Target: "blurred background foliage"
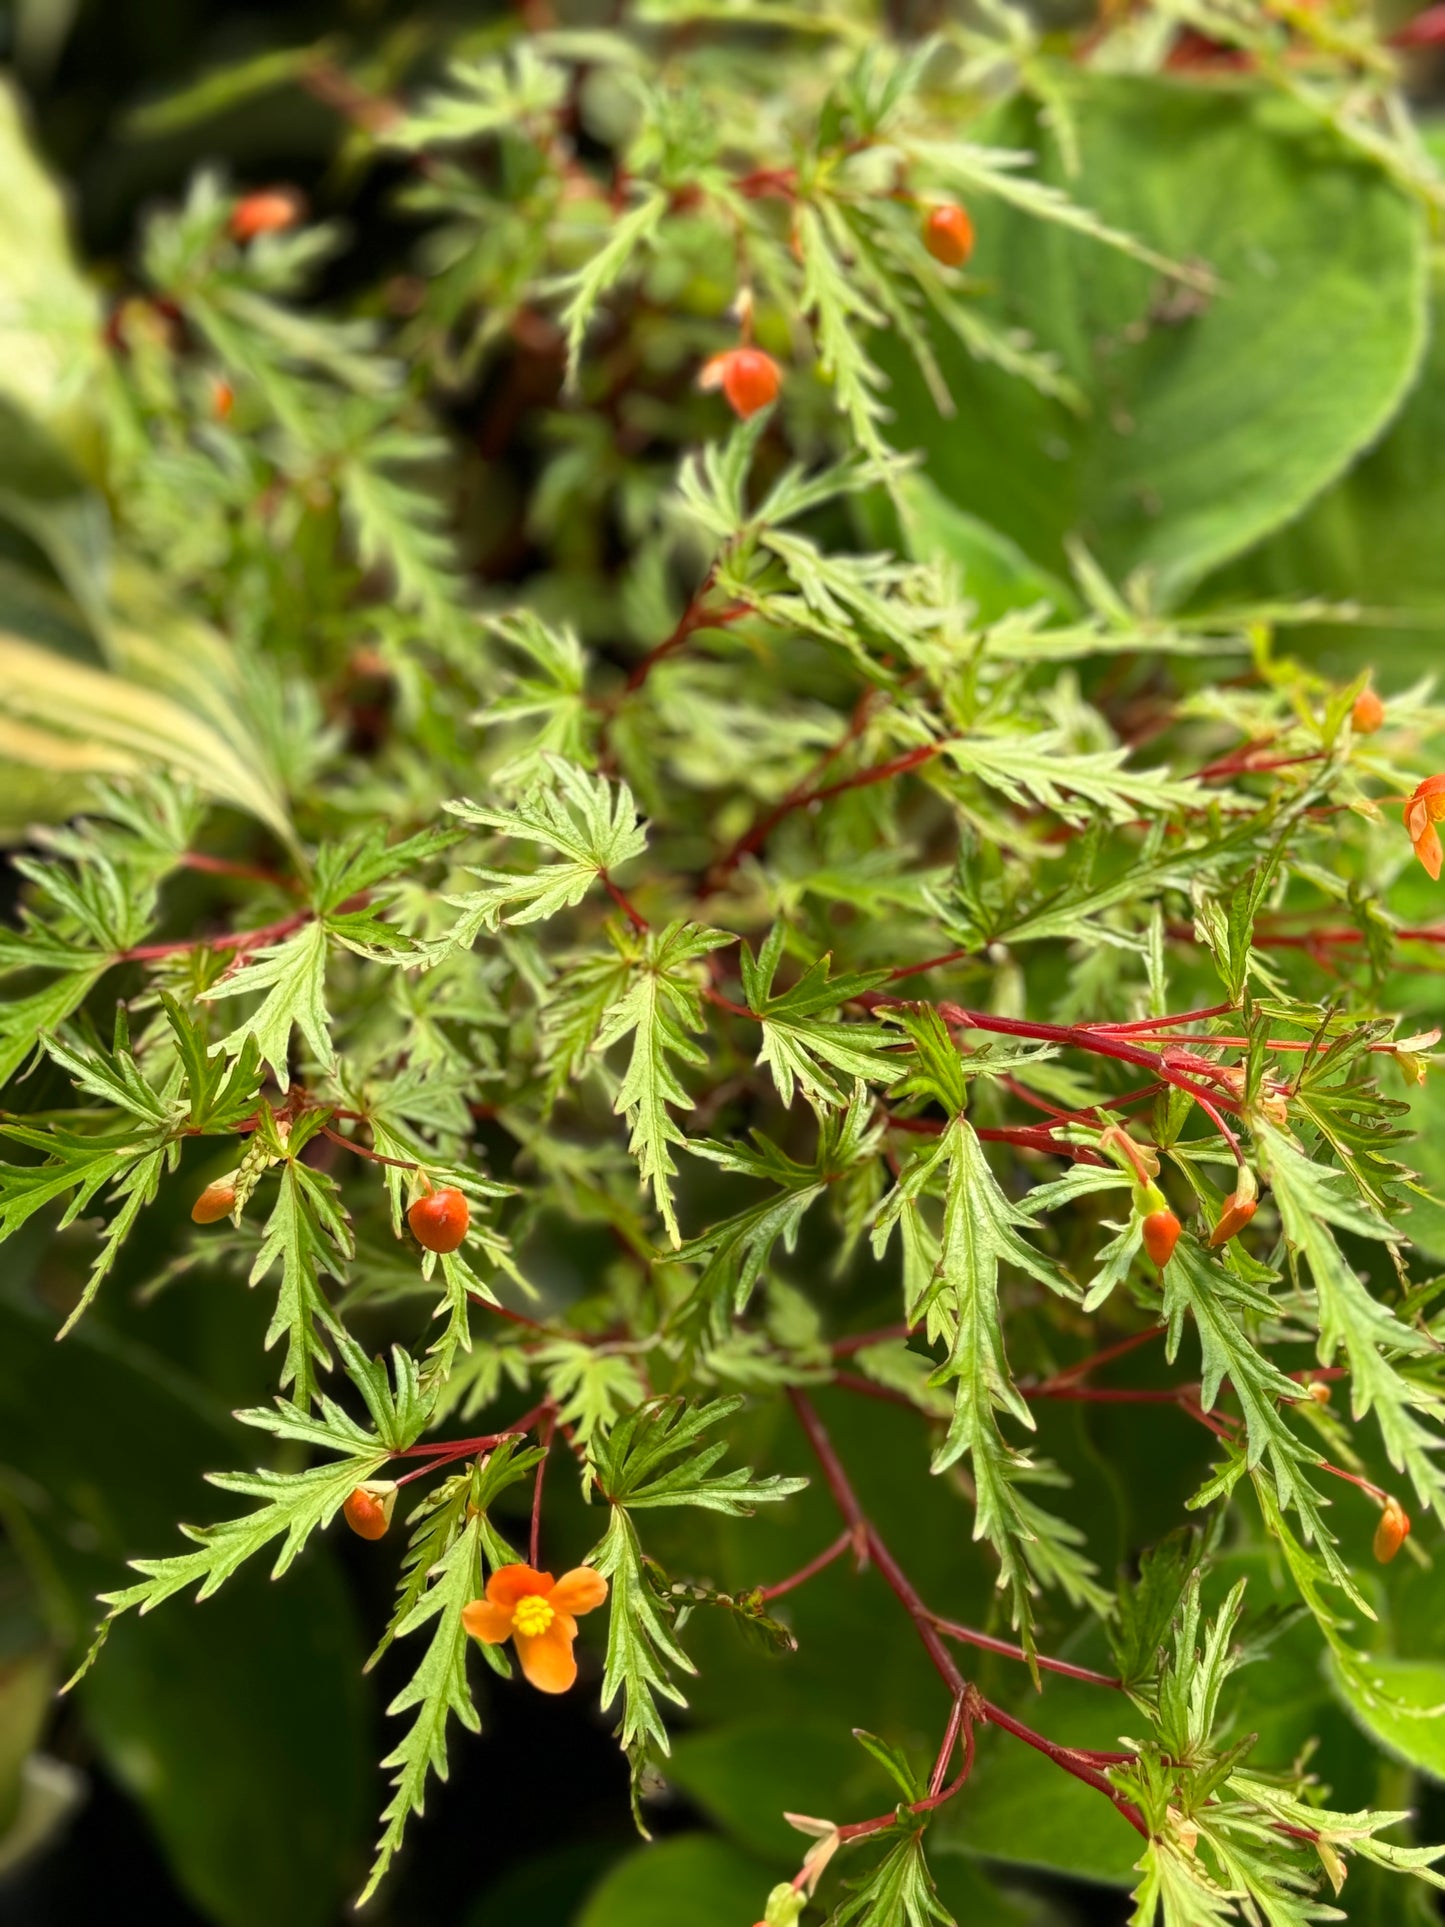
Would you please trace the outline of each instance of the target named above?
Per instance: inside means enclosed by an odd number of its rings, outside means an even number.
[[[1384,176],[1332,155],[1279,100],[1107,76],[1079,83],[1080,179],[1027,105],[1005,107],[990,137],[1042,151],[1046,172],[1119,227],[1218,267],[1230,295],[1130,337],[1141,273],[1133,263],[996,207],[975,265],[1005,324],[1026,326],[1092,403],[1087,415],[945,348],[958,418],[943,422],[908,363],[881,350],[896,380],[897,443],[929,453],[903,527],[875,503],[878,526],[920,553],[956,554],[987,614],[1044,597],[1072,606],[1064,539],[1081,528],[1115,579],[1142,565],[1176,607],[1309,597],[1367,605],[1359,623],[1306,625],[1295,640],[1333,675],[1373,662],[1387,691],[1438,662],[1445,602],[1445,345],[1433,327],[1438,239]],[[0,1305],[0,1919],[49,1927],[101,1916],[238,1927],[322,1927],[341,1918],[367,1856],[386,1686],[359,1676],[386,1584],[357,1542],[316,1544],[281,1588],[252,1573],[205,1608],[124,1623],[103,1665],[57,1713],[52,1688],[121,1558],[197,1512],[230,1409],[265,1397],[261,1306],[240,1292],[170,1293],[139,1303],[125,1261],[105,1303],[61,1349],[36,1307],[65,1299],[77,1263],[67,1235],[8,1246]],[[81,670],[133,659],[141,644],[89,632],[107,534],[94,506],[98,459],[73,375],[128,292],[138,217],[217,160],[241,187],[289,181],[344,228],[318,288],[330,307],[405,321],[425,266],[401,157],[379,161],[355,136],[340,75],[378,98],[434,75],[448,51],[504,44],[511,15],[391,0],[14,0],[0,11],[0,49],[12,72],[0,114],[0,627],[78,674],[2,652],[0,722],[0,821],[12,837],[74,799],[63,725],[105,731],[118,768],[179,740],[225,794],[257,779],[228,769],[224,730],[181,691],[98,721]],[[831,1695],[856,1724],[927,1731],[935,1695],[914,1643],[890,1632],[868,1581],[804,1590],[791,1604],[801,1652],[787,1664],[743,1648],[732,1628],[698,1622],[700,1673],[653,1851],[640,1855],[628,1827],[624,1767],[586,1696],[556,1704],[495,1684],[486,1736],[463,1744],[372,1917],[384,1926],[739,1927],[798,1851],[778,1812],[880,1804],[887,1782],[816,1717]],[[604,635],[648,590],[620,564],[686,446],[719,417],[690,387],[694,357],[646,340],[641,373],[600,360],[580,410],[563,405],[555,339],[518,332],[430,397],[452,447],[456,538],[475,579]],[[1122,1922],[1131,1844],[1097,1815],[1095,1795],[989,1737],[934,1863],[947,1902],[970,1927]],[[1251,1685],[1268,1710],[1260,1763],[1286,1766],[1313,1735],[1337,1806],[1418,1804],[1425,1838],[1445,1833],[1445,1743],[1437,1723],[1376,1735],[1399,1760],[1381,1770],[1321,1671],[1316,1638],[1302,1628],[1285,1636]],[[1170,1526],[1206,1463],[1202,1447],[1136,1407],[1048,1411],[1042,1445],[1077,1477],[1068,1502],[1117,1561]],[[921,1478],[911,1417],[867,1405],[849,1416],[849,1457],[925,1594],[983,1618],[947,1554],[956,1520],[947,1492]],[[1445,1577],[1404,1560],[1374,1582],[1396,1682],[1422,1705],[1445,1700]],[[723,1586],[787,1570],[793,1544],[832,1536],[827,1495],[813,1491],[790,1520],[754,1520],[734,1557],[720,1528]],[[602,1234],[549,1220],[534,1227],[526,1267],[564,1303],[606,1258]],[[1349,1920],[1379,1927],[1431,1917],[1428,1897],[1401,1884],[1377,1892],[1367,1868],[1351,1878]],[[1051,1693],[1054,1736],[1112,1746],[1117,1709]],[[1445,1108],[1437,1088],[1416,1100],[1425,1176],[1445,1189]],[[702,264],[686,298],[699,341],[731,295]],[[1439,1017],[1438,976],[1416,974],[1388,987],[1401,1008]],[[182,1227],[155,1213],[146,1272],[183,1250]],[[1427,55],[1411,75],[1429,139],[1438,76]],[[825,440],[822,402],[800,397],[793,440]],[[49,321],[38,336],[14,324],[15,303],[40,296]],[[191,676],[206,672],[203,640],[170,639]],[[978,1682],[1003,1698],[1019,1684],[985,1659]],[[26,756],[23,730],[49,731],[45,755]],[[1423,1233],[1445,1261],[1445,1212]]]

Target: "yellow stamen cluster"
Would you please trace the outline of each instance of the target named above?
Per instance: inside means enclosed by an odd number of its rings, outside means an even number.
[[[533,1594],[525,1596],[517,1603],[514,1612],[514,1626],[516,1631],[525,1637],[535,1637],[545,1632],[555,1619],[555,1610],[543,1596]]]

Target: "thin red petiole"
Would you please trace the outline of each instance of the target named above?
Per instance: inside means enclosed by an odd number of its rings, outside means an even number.
[[[544,1480],[556,1419],[549,1409],[541,1419],[539,1441],[545,1455],[539,1460],[536,1470],[531,1513],[529,1549],[529,1563],[534,1570],[540,1570],[540,1529]]]
[[[857,1550],[865,1557],[865,1550],[853,1531],[845,1530],[834,1542],[792,1575],[771,1585],[753,1590],[753,1596],[762,1602],[785,1595],[800,1586],[833,1563],[851,1549]]]
[[[1028,1663],[1030,1655],[1021,1647],[935,1615],[934,1623],[946,1636],[986,1652]],[[1032,1662],[1043,1670],[1078,1681],[1119,1689],[1123,1683],[1118,1679],[1072,1663],[1036,1653]]]
[[[1134,1020],[1129,1022],[1088,1024],[1081,1028],[1117,1035],[1154,1032],[1231,1014],[1238,1007],[1229,1003],[1197,1009],[1171,1016]],[[1210,1042],[1219,1041],[1211,1038]]]
[[[319,1134],[331,1142],[369,1161],[414,1172],[421,1172],[422,1168],[416,1161],[400,1159],[384,1155],[335,1131],[328,1126],[322,1126]]]
[[[935,1620],[861,1506],[822,1421],[806,1395],[794,1385],[786,1391],[842,1515],[854,1531],[865,1535],[879,1572],[907,1612],[931,1661],[950,1691],[955,1705],[966,1695],[965,1720],[971,1741],[971,1710],[1043,1752],[1071,1774],[1102,1791],[1131,1826],[1148,1839],[1149,1829],[1139,1809],[1117,1792],[1098,1768],[1097,1762],[1124,1763],[1130,1756],[1089,1755],[1059,1746],[980,1698],[964,1679],[943,1642]],[[840,1830],[840,1839],[861,1837],[859,1831]],[[862,1832],[881,1830],[875,1823],[858,1823]],[[964,1773],[954,1785],[962,1784],[971,1763],[971,1745]],[[939,1804],[953,1788],[931,1798]]]
[[[1166,1334],[1167,1327],[1160,1325],[1133,1335],[1105,1348],[1053,1374],[1037,1388],[1043,1394],[1055,1387],[1070,1383]]]
[[[640,933],[646,932],[650,927],[647,920],[638,912],[624,892],[616,884],[606,870],[601,870],[598,874],[609,895],[628,918],[634,929]]]

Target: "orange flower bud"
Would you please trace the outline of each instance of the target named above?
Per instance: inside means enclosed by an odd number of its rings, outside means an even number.
[[[1422,781],[1405,804],[1404,821],[1416,855],[1433,880],[1439,880],[1442,867],[1442,846],[1435,825],[1445,818],[1445,775],[1437,774]]]
[[[1388,1497],[1384,1506],[1373,1538],[1373,1550],[1376,1560],[1383,1564],[1393,1561],[1411,1529],[1411,1519],[1397,1499]]]
[[[196,1198],[190,1213],[193,1222],[204,1225],[214,1223],[227,1217],[235,1210],[236,1194],[234,1181],[229,1177],[211,1182]]]
[[[936,259],[949,267],[962,267],[972,253],[975,238],[973,224],[966,210],[955,203],[944,203],[931,208],[923,224],[922,237],[926,249]]]
[[[408,1223],[415,1237],[425,1249],[440,1253],[452,1253],[462,1244],[471,1222],[468,1201],[458,1189],[448,1187],[433,1191],[414,1202],[407,1212]]]
[[[1310,1398],[1321,1406],[1328,1405],[1331,1401],[1331,1392],[1329,1384],[1322,1380],[1314,1380],[1309,1383],[1308,1390]]]
[[[224,422],[230,419],[234,403],[234,391],[230,383],[220,376],[213,378],[211,386],[211,403],[213,414],[217,420]]]
[[[1154,1211],[1142,1221],[1142,1236],[1145,1249],[1152,1262],[1162,1270],[1170,1261],[1181,1232],[1181,1223],[1171,1210]]]
[[[1355,699],[1352,708],[1352,722],[1355,730],[1361,734],[1373,734],[1381,727],[1385,719],[1385,705],[1373,688],[1366,686]]]
[[[1209,1246],[1217,1249],[1229,1242],[1255,1215],[1257,1208],[1257,1185],[1252,1171],[1246,1166],[1240,1166],[1235,1191],[1227,1198],[1220,1216],[1208,1240]]]
[[[282,231],[295,225],[301,218],[304,211],[304,201],[297,191],[287,186],[257,191],[243,196],[236,202],[230,217],[229,226],[232,239],[244,245],[263,233]]]
[[[698,385],[705,393],[721,389],[734,412],[740,419],[747,419],[776,400],[781,388],[782,372],[776,361],[760,349],[741,347],[710,358],[699,374]]]
[[[351,1530],[361,1538],[372,1541],[382,1539],[388,1530],[394,1508],[397,1486],[393,1481],[367,1481],[353,1491],[342,1507],[343,1516]]]

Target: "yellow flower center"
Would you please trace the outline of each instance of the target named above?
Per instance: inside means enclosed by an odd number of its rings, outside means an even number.
[[[535,1637],[545,1632],[556,1617],[554,1609],[547,1599],[539,1595],[527,1595],[517,1602],[513,1617],[515,1631],[526,1637]]]

